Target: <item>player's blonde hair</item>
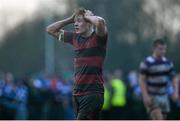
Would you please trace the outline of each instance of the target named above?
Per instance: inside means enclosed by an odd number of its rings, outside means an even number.
[[[78,8],[75,12],[75,18],[80,17],[78,16],[83,16],[83,18],[86,12],[86,9],[82,7]],[[90,25],[90,29],[93,30],[94,30],[94,25],[90,23],[87,21]]]
[[[81,7],[82,8],[78,8],[75,12],[75,18],[81,15],[84,16],[85,12],[86,14],[86,9]]]

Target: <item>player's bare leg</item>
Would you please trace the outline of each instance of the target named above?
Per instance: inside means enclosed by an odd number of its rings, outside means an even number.
[[[153,109],[150,113],[150,116],[152,120],[163,120],[164,118],[163,114],[162,113],[160,108],[155,108],[157,109]]]

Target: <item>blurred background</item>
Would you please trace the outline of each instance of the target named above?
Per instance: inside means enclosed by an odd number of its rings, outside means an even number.
[[[54,22],[65,18],[71,15],[76,8],[83,7],[90,10],[97,15],[101,16],[106,20],[109,36],[107,56],[104,66],[104,73],[106,80],[105,84],[106,88],[105,93],[105,103],[103,108],[102,119],[113,119],[114,116],[117,119],[149,119],[144,108],[141,97],[141,91],[138,84],[138,73],[139,63],[147,56],[151,54],[151,47],[152,41],[158,38],[162,38],[168,42],[168,51],[167,56],[174,62],[176,73],[180,72],[180,57],[178,53],[180,46],[180,0],[125,0],[70,0],[1,0],[0,3],[0,85],[0,119],[7,119],[74,119],[72,103],[71,98],[72,94],[73,74],[73,51],[71,46],[61,43],[48,35],[45,31],[46,26]],[[112,108],[111,97],[111,93],[114,87],[112,81],[118,79],[122,95],[118,98],[123,101],[116,108]],[[170,97],[171,111],[167,119],[180,119],[180,101],[172,102]],[[65,29],[72,30],[74,26],[70,25]],[[170,84],[169,95],[171,95],[173,89]]]

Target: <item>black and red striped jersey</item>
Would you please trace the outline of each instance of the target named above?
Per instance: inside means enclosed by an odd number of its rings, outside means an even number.
[[[104,91],[103,82],[104,84],[103,74],[102,70],[104,61],[106,55],[107,41],[107,33],[105,36],[101,37],[99,36],[94,32],[88,37],[83,37],[79,34],[74,33],[72,32],[64,31],[63,41],[72,45],[74,49],[75,53],[74,64],[74,71],[75,69],[74,78],[75,82],[74,83],[73,95],[83,95],[94,92],[103,93]]]

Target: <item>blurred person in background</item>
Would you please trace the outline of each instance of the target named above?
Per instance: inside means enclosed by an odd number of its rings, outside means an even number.
[[[62,79],[62,85],[63,86],[59,87],[59,92],[60,90],[63,100],[63,102],[62,102],[64,110],[64,119],[66,120],[70,120],[74,119],[73,105],[72,102],[72,80],[68,80]]]
[[[125,82],[122,79],[122,71],[120,69],[116,69],[113,74],[113,76],[111,80],[110,81],[110,119],[117,120],[121,119],[125,119],[127,118],[126,113],[126,108],[125,110],[127,101],[126,98],[126,92],[127,90]]]
[[[28,81],[28,102],[27,100],[28,108],[28,120],[39,120],[43,118],[42,116],[43,114],[43,107],[46,100],[45,99],[45,98],[43,90],[44,87],[42,86],[44,86],[42,82],[42,80],[32,77],[34,78],[29,78]]]
[[[106,54],[107,36],[107,30],[105,21],[102,17],[96,16],[89,10],[84,9],[80,8],[71,16],[63,20],[56,22],[52,24],[47,27],[47,32],[54,37],[60,41],[71,44],[74,48],[75,54],[74,62],[75,70],[75,81],[73,91],[73,102],[76,118],[77,119],[99,119],[101,110],[103,105],[104,97],[104,89],[103,84],[104,82],[102,68]],[[63,30],[62,28],[70,24],[74,24],[75,32],[71,32]]]
[[[112,79],[112,75],[111,72],[106,71],[105,73],[105,77],[103,78],[105,78],[104,87],[104,103],[102,108],[101,119],[102,120],[109,120],[110,118],[110,113],[111,99],[111,92],[110,94],[111,90],[110,80]]]
[[[0,71],[0,98],[2,95],[2,89],[5,83],[4,76],[5,78],[5,73],[2,71]]]
[[[127,98],[127,109],[131,108],[131,110],[128,110],[128,115],[129,119],[133,119],[137,120],[138,119],[142,120],[143,119],[147,119],[146,112],[146,111],[143,104],[142,99],[142,94],[139,83],[139,77],[138,79],[139,74],[138,71],[134,70],[130,70],[132,71],[129,71],[127,79],[128,82],[127,87],[128,85]]]
[[[142,92],[142,93],[144,104],[148,112],[151,119],[156,120],[161,120],[166,119],[167,113],[171,112],[170,111],[169,101],[168,96],[167,88],[168,84],[169,81],[173,80],[172,82],[174,90],[173,97],[173,99],[174,101],[178,99],[178,84],[177,79],[174,79],[175,72],[174,71],[173,63],[166,58],[165,56],[167,48],[167,45],[165,41],[160,39],[158,39],[153,42],[153,54],[145,59],[140,65],[140,79],[139,79]]]
[[[28,93],[28,89],[26,85],[25,86],[25,81],[26,81],[28,80],[19,79],[17,80],[16,81],[16,95],[17,95],[16,97],[18,105],[17,106],[16,120],[26,120],[28,117],[27,105]]]
[[[180,97],[178,99],[174,101],[174,99],[173,98],[169,98],[172,100],[170,100],[171,108],[172,110],[168,116],[168,120],[179,120],[180,118],[180,114],[179,116],[180,112]],[[168,90],[170,94],[169,93],[170,97],[174,97],[172,96],[174,91],[175,91],[172,85],[171,84],[169,89],[170,90]],[[177,79],[179,87],[180,87],[180,78],[180,74],[179,73],[175,75],[177,76],[175,78]],[[178,93],[180,96],[180,88],[179,89]]]
[[[2,106],[3,106],[1,102],[2,102],[2,90],[5,83],[4,79],[5,75],[6,74],[2,71],[0,71],[0,120],[2,116],[2,112],[1,114],[2,110]]]
[[[128,75],[128,83],[131,88],[132,88],[132,92],[135,97],[133,97],[138,99],[136,100],[140,99],[141,95],[141,92],[138,79],[139,79],[138,76],[138,72],[134,70],[133,70],[129,72]]]
[[[64,87],[63,83],[61,78],[59,78],[55,75],[53,75],[50,79],[50,90],[49,90],[51,95],[49,96],[50,100],[50,107],[48,119],[53,120],[61,119],[61,120],[65,118],[63,105],[64,99],[62,95],[61,89],[65,88]]]
[[[14,77],[12,73],[8,72],[6,73],[5,74],[3,87],[2,85],[1,90],[1,97],[0,101],[1,107],[1,112],[0,112],[1,114],[0,117],[1,115],[0,119],[7,120],[11,120],[15,119],[17,108],[18,104],[17,99],[16,86],[14,82]]]
[[[1,91],[3,90],[1,90],[5,82],[4,81],[5,73],[2,71],[0,71],[0,94],[1,96]]]

